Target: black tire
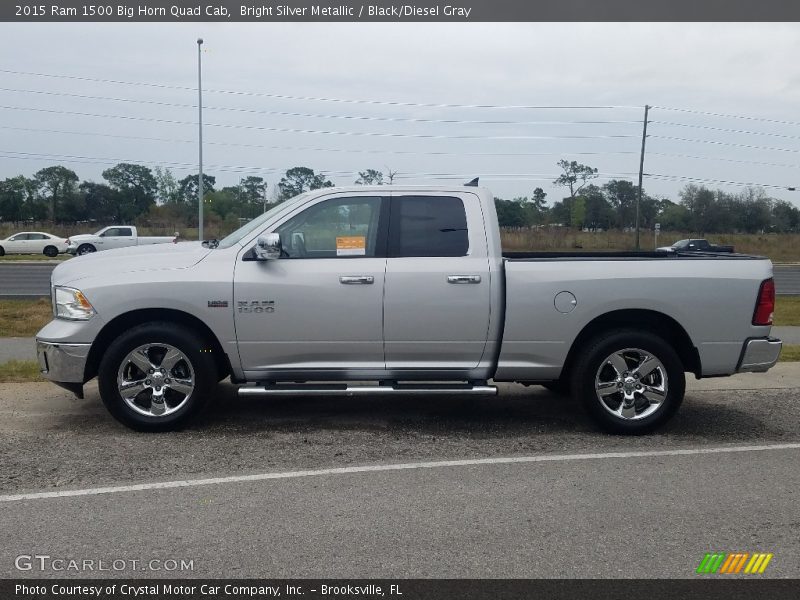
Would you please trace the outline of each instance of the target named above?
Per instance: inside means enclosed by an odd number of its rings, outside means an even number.
[[[5,251],[3,247],[1,245],[0,248],[0,257],[4,256],[5,255]]]
[[[96,248],[91,244],[81,244],[76,251],[77,255],[83,255],[96,252]]]
[[[119,421],[130,428],[140,431],[166,431],[180,429],[201,413],[216,390],[218,378],[217,367],[213,354],[207,351],[209,345],[203,338],[188,328],[168,322],[151,322],[134,327],[117,338],[105,352],[99,367],[99,388],[102,400],[109,412]],[[142,414],[130,406],[122,396],[118,387],[117,376],[128,354],[141,346],[151,344],[155,347],[161,344],[169,345],[181,352],[185,360],[184,364],[179,363],[176,368],[185,369],[187,363],[193,375],[194,388],[183,403],[175,402],[176,411],[162,416],[153,416]],[[152,388],[149,393],[146,389],[137,397],[146,403],[152,396]]]
[[[577,358],[571,379],[573,396],[582,402],[591,416],[602,428],[613,433],[635,435],[649,432],[663,425],[673,416],[682,403],[685,391],[685,374],[683,365],[674,349],[660,337],[652,333],[633,330],[613,330],[599,335],[588,342]],[[661,366],[642,379],[635,379],[637,354],[634,350],[640,350],[660,361]],[[609,383],[616,380],[617,368],[606,360],[624,350],[632,350],[621,355],[629,368],[627,381],[618,392]],[[636,391],[636,385],[641,384],[644,391],[647,385],[657,385],[666,376],[666,393],[658,404],[651,403],[640,393]],[[635,398],[627,410],[631,418],[611,413],[615,409],[621,411],[624,391],[626,387]],[[596,388],[596,378],[601,381],[609,381],[608,395],[602,401]]]
[[[56,257],[58,254],[58,249],[54,246],[48,246],[44,248],[43,253],[44,255],[53,258],[51,257]]]

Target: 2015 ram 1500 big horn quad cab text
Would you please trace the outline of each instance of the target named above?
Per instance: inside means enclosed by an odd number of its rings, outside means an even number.
[[[314,190],[278,205],[220,241],[192,242],[115,250],[77,258],[57,266],[51,279],[55,318],[36,335],[40,367],[44,376],[82,396],[83,384],[98,375],[101,398],[111,413],[124,424],[143,431],[180,427],[209,400],[218,381],[230,375],[242,395],[357,394],[496,394],[490,381],[541,384],[579,397],[599,424],[615,432],[640,433],[664,423],[678,408],[684,396],[685,371],[701,378],[767,370],[777,362],[782,342],[769,337],[775,294],[770,260],[751,256],[692,253],[501,253],[500,233],[491,192],[479,187],[357,187]]]

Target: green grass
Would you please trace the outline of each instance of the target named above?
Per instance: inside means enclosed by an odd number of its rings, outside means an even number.
[[[773,324],[777,326],[800,326],[800,296],[776,296],[776,306]]]
[[[0,364],[0,382],[6,383],[9,382],[21,382],[44,381],[40,374],[38,363],[30,360],[13,360],[8,362]]]
[[[796,362],[800,361],[800,345],[784,345],[781,352],[779,360],[781,362]]]
[[[30,337],[34,335],[53,318],[51,303],[48,298],[42,298],[35,300],[0,300],[0,337]]]
[[[61,261],[70,259],[72,256],[68,254],[60,254],[55,257],[48,257],[42,254],[15,254],[11,255],[7,254],[0,258],[0,262],[17,261],[47,261],[56,260]]]

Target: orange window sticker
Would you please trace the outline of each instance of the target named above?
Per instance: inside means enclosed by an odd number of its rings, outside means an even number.
[[[366,238],[363,236],[343,236],[336,238],[336,250],[337,256],[364,256],[366,253]]]

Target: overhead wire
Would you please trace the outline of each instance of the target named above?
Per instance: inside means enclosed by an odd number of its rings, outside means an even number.
[[[398,101],[389,101],[369,99],[353,99],[310,96],[302,96],[261,92],[204,88],[204,93],[213,93],[301,101],[311,101],[388,106],[397,106],[427,108],[499,109],[559,109],[563,110],[576,109],[639,109],[639,106],[614,105],[568,105],[564,106],[550,105],[502,105],[480,104],[432,103]],[[43,73],[6,69],[0,69],[0,73],[19,75],[64,79],[121,85],[140,86],[188,91],[196,91],[197,87],[147,82],[137,82],[61,74]]]
[[[639,137],[631,134],[592,135],[540,136],[524,135],[502,136],[425,134],[407,134],[392,132],[364,132],[320,130],[270,127],[251,125],[212,123],[204,123],[204,126],[221,128],[264,131],[276,133],[296,133],[364,137],[380,137],[418,139],[456,139],[463,140],[470,139],[483,140],[487,139],[502,140],[561,139],[610,139]],[[54,109],[0,105],[0,110],[15,110],[98,118],[118,119],[169,124],[197,126],[196,122],[125,115],[113,115]]]
[[[252,109],[247,108],[203,105],[203,110],[236,112],[248,114],[310,118],[399,123],[504,125],[535,125],[539,126],[570,125],[623,124],[633,124],[640,125],[642,121],[634,120],[592,120],[552,121],[491,120],[439,119],[399,117],[388,117],[357,115],[326,114]],[[133,103],[173,108],[197,109],[199,105],[193,104],[168,102],[140,99],[113,97],[50,91],[0,87],[0,91],[16,93],[25,93],[94,100]]]
[[[604,152],[594,151],[562,152],[460,152],[438,151],[413,151],[348,148],[326,148],[276,145],[268,145],[211,141],[205,140],[203,145],[209,145],[277,150],[331,152],[378,154],[449,156],[495,156],[508,157],[519,156],[523,157],[538,156],[569,156],[576,155],[639,154],[634,151],[608,151]],[[197,139],[182,139],[126,135],[94,132],[22,127],[0,125],[0,129],[40,133],[49,133],[73,135],[107,137],[117,139],[124,139],[173,143],[197,144]]]

